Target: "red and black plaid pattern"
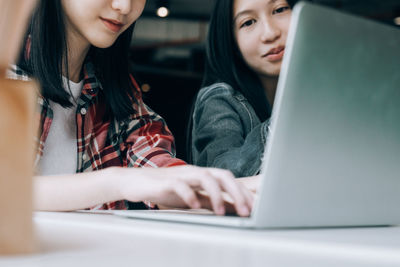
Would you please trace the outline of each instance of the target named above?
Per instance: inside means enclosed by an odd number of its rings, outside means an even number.
[[[77,130],[77,173],[100,170],[111,166],[130,167],[165,167],[186,164],[182,160],[175,158],[175,152],[174,139],[164,120],[157,114],[144,104],[139,87],[132,76],[132,81],[136,89],[134,93],[135,99],[131,99],[135,113],[130,118],[120,121],[113,118],[107,119],[105,105],[105,98],[102,86],[95,75],[92,64],[88,63],[84,67],[84,80],[82,92],[77,104],[76,116]],[[39,95],[38,100],[39,134],[36,138],[37,149],[35,165],[40,161],[48,134],[52,123],[53,113],[47,100]],[[27,74],[14,65],[8,73],[8,77],[13,79],[28,80]],[[123,209],[127,208],[124,200],[100,205],[94,209]]]

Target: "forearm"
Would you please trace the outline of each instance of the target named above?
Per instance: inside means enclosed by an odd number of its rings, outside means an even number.
[[[40,176],[34,177],[34,210],[59,211],[66,211],[89,208],[103,203],[115,201],[122,199],[122,195],[120,191],[120,179],[118,175],[114,175],[118,168],[109,168],[104,170],[94,172],[69,175],[45,176]]]
[[[126,200],[134,202],[146,200],[163,206],[200,208],[201,207],[212,207],[217,214],[224,214],[223,200],[222,196],[223,192],[227,192],[234,201],[234,205],[239,215],[248,217],[252,204],[252,195],[238,184],[230,172],[217,169],[207,169],[190,166],[179,166],[168,168],[111,168],[101,171],[81,174],[58,176],[43,176],[35,177],[34,184],[34,206],[36,210],[59,211],[65,211],[88,208],[104,203],[119,200]],[[203,205],[196,195],[199,190],[205,190],[210,199],[208,205]]]

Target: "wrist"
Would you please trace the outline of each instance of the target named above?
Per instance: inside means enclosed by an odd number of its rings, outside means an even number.
[[[104,169],[101,176],[103,187],[103,191],[107,193],[109,200],[114,201],[123,200],[125,197],[123,193],[124,184],[126,187],[126,182],[124,182],[125,178],[125,174],[124,176],[123,171],[124,168],[116,167],[110,167],[105,169]]]
[[[111,167],[106,169],[107,171],[107,179],[109,183],[110,190],[114,196],[118,197],[118,200],[128,200],[132,202],[138,202],[143,201],[145,193],[141,190],[143,186],[140,182],[142,176],[141,173],[141,169],[136,168],[118,167]]]

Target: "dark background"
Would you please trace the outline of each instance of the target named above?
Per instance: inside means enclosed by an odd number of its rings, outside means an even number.
[[[205,56],[204,41],[207,30],[207,22],[213,6],[214,0],[148,0],[142,18],[146,23],[146,28],[143,32],[156,30],[151,28],[151,23],[161,21],[167,25],[179,25],[183,27],[190,23],[197,25],[200,29],[199,35],[186,38],[181,36],[174,38],[174,32],[168,31],[165,39],[159,38],[149,38],[144,34],[135,36],[132,45],[132,65],[134,76],[142,86],[145,102],[166,120],[176,139],[177,151],[177,156],[186,159],[185,142],[185,135],[187,123],[193,98],[201,85]],[[313,2],[337,8],[341,10],[366,17],[398,27],[395,23],[395,18],[400,16],[400,0],[314,0]],[[160,4],[167,5],[171,11],[167,18],[157,18],[156,10]],[[140,32],[140,19],[135,31]]]

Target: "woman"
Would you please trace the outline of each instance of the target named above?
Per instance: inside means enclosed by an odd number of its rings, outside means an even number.
[[[248,216],[251,208],[252,197],[246,189],[235,182],[231,173],[216,169],[204,169],[191,166],[178,166],[186,163],[174,157],[174,140],[163,119],[143,103],[140,91],[135,81],[129,74],[128,52],[134,24],[144,9],[145,0],[41,0],[33,15],[19,63],[9,75],[13,78],[26,79],[28,75],[36,78],[43,87],[38,101],[40,114],[38,147],[36,162],[39,171],[34,183],[35,189],[34,207],[38,210],[72,210],[92,207],[99,208],[122,209],[129,208],[129,202],[148,201],[148,206],[152,207],[154,203],[163,206],[200,208],[211,206],[216,214],[225,214],[225,209],[222,191],[227,192],[234,201],[235,208],[239,215]],[[205,191],[207,198],[199,190]]]
[[[237,177],[255,175],[259,173],[265,144],[268,133],[269,120],[272,108],[290,22],[292,2],[284,0],[217,0],[211,19],[207,44],[207,56],[205,77],[203,82],[204,88],[199,91],[193,113],[191,149],[193,163],[200,166],[209,166],[227,169],[231,170]]]

